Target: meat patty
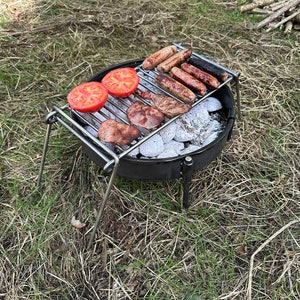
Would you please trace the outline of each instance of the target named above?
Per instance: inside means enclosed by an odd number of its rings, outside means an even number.
[[[148,92],[141,92],[140,94],[143,98],[148,99],[150,99],[152,105],[160,111],[167,116],[172,117],[188,112],[191,108],[191,105],[184,103],[182,103],[169,96],[162,94],[156,94]]]
[[[152,106],[145,105],[140,102],[136,101],[131,105],[128,108],[126,112],[128,118],[131,124],[143,127],[147,129],[151,129],[155,128],[160,125],[160,124],[164,119],[164,114],[155,108],[151,107]]]
[[[110,119],[108,119],[100,124],[98,131],[98,136],[101,141],[111,143],[115,145],[125,145],[130,143],[135,139],[139,137],[141,133],[138,129],[131,125],[127,125],[127,124]]]

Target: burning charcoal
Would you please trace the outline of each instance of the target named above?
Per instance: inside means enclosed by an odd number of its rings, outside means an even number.
[[[186,120],[188,119],[192,126],[196,127],[197,128],[201,128],[205,127],[210,120],[210,116],[207,110],[203,107],[199,105],[197,105],[189,112],[180,118],[184,118],[182,119]]]
[[[202,148],[203,147],[211,143],[212,142],[218,137],[219,133],[219,131],[218,133],[217,131],[213,133],[206,138],[202,144]]]
[[[170,141],[174,138],[177,128],[178,124],[174,122],[172,123],[171,123],[160,131],[160,133],[159,133],[162,138],[165,144],[166,143]]]
[[[189,146],[185,148],[180,151],[180,155],[188,154],[195,151],[199,150],[201,147],[196,145],[190,144]]]
[[[202,130],[199,130],[196,138],[192,140],[192,143],[195,145],[202,146],[203,142],[210,137],[210,135],[214,134],[215,132],[219,132],[219,129],[220,131],[222,125],[217,121],[212,119],[211,120],[207,125],[207,126],[202,128]],[[215,136],[213,140],[210,140],[212,141],[216,138]]]
[[[140,152],[139,147],[138,147],[134,149],[127,154],[129,156],[135,158],[139,155]],[[125,150],[129,149],[130,146],[126,145],[125,145],[121,147],[123,148],[121,149]]]
[[[196,138],[197,136],[197,132],[195,127],[191,124],[191,120],[185,115],[175,121],[178,125],[176,133],[174,139],[175,140],[179,142],[184,142],[189,141]]]
[[[156,134],[143,143],[140,147],[140,153],[145,156],[148,157],[153,157],[157,156],[163,152],[164,148],[164,144],[162,139],[160,135]]]
[[[157,158],[161,159],[163,158],[167,158],[179,156],[178,155],[177,151],[173,150],[175,149],[167,149],[157,156]]]
[[[167,143],[165,145],[164,144],[165,150],[172,149],[178,154],[183,148],[184,150],[184,143],[173,140],[171,140],[171,141]]]
[[[204,100],[204,101],[199,104],[200,107],[204,108],[209,112],[214,112],[219,110],[222,109],[222,105],[220,101],[217,98],[213,97],[209,97]]]

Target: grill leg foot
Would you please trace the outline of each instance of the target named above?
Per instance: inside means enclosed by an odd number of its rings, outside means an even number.
[[[192,177],[192,173],[193,169],[192,167],[193,165],[193,161],[191,156],[186,156],[183,162],[182,174],[183,186],[183,206],[185,209],[189,208],[189,190]]]

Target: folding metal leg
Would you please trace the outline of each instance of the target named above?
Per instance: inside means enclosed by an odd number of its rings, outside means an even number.
[[[183,207],[187,209],[189,206],[189,190],[192,177],[192,173],[193,169],[192,167],[193,165],[193,161],[191,156],[186,156],[183,162],[182,172],[183,188]]]
[[[97,231],[99,224],[102,218],[105,207],[108,199],[110,195],[111,190],[113,186],[114,181],[116,177],[119,164],[115,164],[112,173],[110,176],[110,179],[108,183],[107,189],[104,196],[99,210],[95,221],[93,230],[90,237],[88,245],[88,250],[90,248],[94,240],[95,235]]]
[[[39,172],[37,182],[37,187],[39,188],[41,184],[42,177],[45,163],[46,156],[48,148],[50,135],[52,125],[55,121],[55,120],[51,122],[50,121],[47,125],[47,128],[45,138],[44,140],[43,151],[40,165]]]

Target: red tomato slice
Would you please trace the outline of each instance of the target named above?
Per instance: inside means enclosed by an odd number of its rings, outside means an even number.
[[[101,82],[112,96],[119,97],[127,97],[133,93],[137,88],[139,83],[139,78],[134,68],[126,67],[125,68],[121,68],[115,69],[111,71],[105,75]]]
[[[83,83],[77,86],[71,90],[67,97],[68,102],[71,108],[85,113],[90,112],[88,113],[97,111],[104,106],[108,97],[108,92],[106,88],[99,82],[86,82],[88,83]]]

